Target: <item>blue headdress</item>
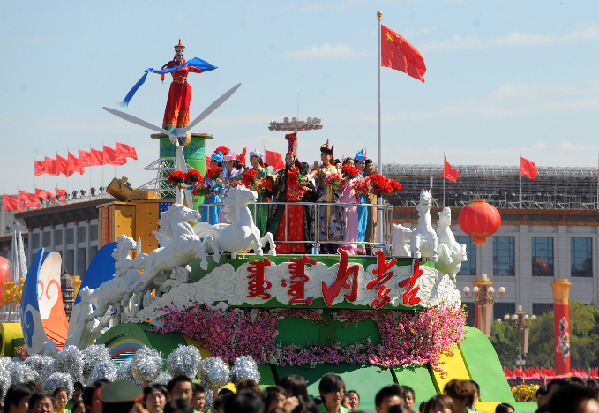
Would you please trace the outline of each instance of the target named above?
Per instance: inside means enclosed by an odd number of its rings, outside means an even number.
[[[222,162],[224,158],[224,156],[221,152],[220,150],[216,153],[211,155],[211,159],[218,162]]]
[[[364,149],[363,149],[356,153],[355,158],[356,161],[366,161],[366,155],[364,153]]]

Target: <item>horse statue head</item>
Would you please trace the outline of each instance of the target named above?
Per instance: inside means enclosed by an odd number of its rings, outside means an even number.
[[[229,190],[226,197],[223,199],[224,204],[223,208],[228,220],[232,223],[236,222],[239,217],[239,212],[247,207],[251,203],[256,202],[257,198],[257,192],[249,190],[243,186],[238,186]]]
[[[440,228],[443,228],[451,226],[451,209],[448,207],[444,207],[443,210],[438,213],[439,217],[438,224]]]
[[[186,234],[193,235],[193,231],[191,225],[186,221],[198,221],[200,217],[198,212],[179,204],[174,203],[164,212],[162,212],[158,223],[160,228],[158,232],[154,231],[155,235],[161,244],[165,244],[174,239],[175,237]]]
[[[426,213],[427,212],[431,209],[432,205],[432,196],[430,191],[426,190],[422,190],[421,194],[420,195],[420,202],[416,207],[417,211],[422,213],[422,212]]]

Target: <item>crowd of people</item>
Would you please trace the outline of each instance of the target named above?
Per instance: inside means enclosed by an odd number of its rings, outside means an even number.
[[[352,254],[366,254],[376,238],[377,224],[377,211],[364,204],[378,204],[378,194],[367,189],[366,179],[376,174],[373,163],[360,151],[353,157],[335,160],[333,148],[328,141],[320,147],[321,163],[315,162],[311,167],[308,163],[299,161],[295,152],[295,134],[287,135],[288,147],[284,167],[273,173],[264,162],[264,155],[257,151],[250,152],[250,165],[246,167],[242,162],[244,157],[240,157],[224,146],[218,147],[211,156],[206,176],[199,182],[178,183],[179,188],[192,189],[193,194],[205,196],[204,205],[200,206],[202,221],[212,224],[228,222],[219,204],[225,199],[230,188],[241,183],[258,192],[258,202],[273,202],[269,205],[259,205],[252,210],[254,221],[262,236],[267,232],[272,233],[277,244],[277,253],[337,253],[338,247]],[[326,203],[316,209],[306,204],[292,205],[299,202]],[[319,251],[312,251],[314,244],[316,237],[319,241]],[[283,205],[276,202],[292,203]],[[399,186],[393,188],[398,191]]]
[[[362,401],[358,390],[347,390],[343,380],[338,374],[328,373],[322,377],[318,385],[319,396],[313,398],[309,396],[305,379],[297,375],[289,375],[282,378],[276,386],[261,388],[254,379],[243,379],[238,382],[234,391],[225,386],[217,393],[216,388],[208,389],[184,375],[173,377],[167,385],[153,384],[142,389],[130,381],[119,381],[111,382],[107,379],[97,380],[87,388],[76,382],[71,395],[66,388],[60,387],[47,394],[37,382],[13,384],[6,392],[0,411],[4,413],[108,413],[191,413],[198,412],[221,413],[335,413],[362,412],[360,406]],[[374,399],[376,413],[460,413],[477,412],[476,404],[481,396],[479,387],[474,380],[453,379],[446,384],[443,394],[438,394],[416,407],[416,393],[411,387],[393,384],[380,388]],[[599,380],[555,379],[539,389],[536,395],[537,413],[599,413]],[[514,407],[507,403],[499,403],[496,408],[496,413],[516,413]],[[206,404],[207,399],[212,399],[211,405]]]

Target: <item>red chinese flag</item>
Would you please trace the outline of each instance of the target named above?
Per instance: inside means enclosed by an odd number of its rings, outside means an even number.
[[[128,157],[134,160],[138,160],[138,157],[136,151],[134,147],[129,145],[123,144],[117,142],[116,144],[116,148],[117,152],[125,154],[125,157]]]
[[[53,159],[46,156],[44,160],[46,173],[47,173],[52,176],[57,176],[56,169],[56,161]]]
[[[103,158],[104,156],[103,151],[98,150],[91,148],[90,151],[91,158],[91,162],[90,166],[96,166],[103,165],[104,163]]]
[[[79,159],[69,152],[68,155],[67,169],[68,173],[67,176],[70,176],[74,174],[72,173],[79,172]]]
[[[91,154],[92,153],[81,150],[79,150],[79,172],[82,176],[85,172],[85,168],[88,167],[92,166],[91,161]]]
[[[520,157],[520,176],[524,176],[528,177],[533,180],[536,180],[537,172],[537,168],[534,162],[528,160],[522,157]]]
[[[446,179],[454,183],[455,184],[460,174],[459,170],[453,168],[447,161],[445,157],[444,162],[444,168],[440,175],[444,177]]]
[[[124,160],[121,152],[120,154],[117,149],[106,146],[103,147],[104,157],[104,162],[105,164],[116,165],[123,165],[126,161],[126,155]]]
[[[381,65],[396,70],[404,72],[415,79],[419,79],[424,82],[423,76],[426,71],[426,67],[424,63],[423,58],[419,51],[401,36],[383,25],[381,25]]]
[[[45,165],[45,161],[34,161],[34,176],[38,176],[42,175],[46,173]]]
[[[62,174],[66,176],[71,176],[69,175],[68,174],[68,163],[67,159],[64,158],[59,155],[56,155],[56,175],[58,176]]]
[[[9,211],[18,211],[19,209],[19,198],[15,196],[5,195],[4,194],[3,202],[4,206],[4,210]]]
[[[265,150],[265,161],[268,165],[273,167],[273,170],[277,170],[285,168],[285,163],[283,162],[281,154],[276,152]]]
[[[26,192],[24,191],[19,191],[19,203],[20,209],[24,209],[24,207],[32,207],[36,206],[35,198],[35,194]],[[39,199],[37,203],[39,204]]]
[[[49,196],[52,198],[50,199],[54,201],[56,200],[56,196],[52,193],[49,191],[38,189],[36,187],[35,192],[36,201],[37,200],[39,201],[40,196],[45,201],[47,201]]]

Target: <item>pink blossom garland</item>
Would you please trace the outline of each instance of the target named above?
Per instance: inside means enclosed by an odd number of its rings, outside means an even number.
[[[433,369],[443,372],[439,364],[439,356],[462,341],[466,316],[463,309],[438,307],[417,312],[409,311],[383,311],[345,310],[333,313],[333,320],[345,320],[343,327],[368,319],[376,320],[381,338],[380,344],[373,344],[370,338],[363,342],[348,345],[335,342],[324,345],[309,343],[304,346],[293,344],[274,343],[278,332],[278,319],[288,317],[304,318],[316,321],[327,321],[318,311],[307,309],[286,309],[282,311],[250,310],[235,309],[227,312],[215,311],[209,308],[203,309],[197,303],[193,307],[181,311],[176,308],[162,309],[165,313],[160,319],[164,326],[150,331],[162,334],[178,332],[198,341],[216,356],[232,363],[236,357],[250,355],[260,364],[271,363],[281,366],[331,364],[347,363],[352,364],[371,364],[383,367],[430,364]]]

